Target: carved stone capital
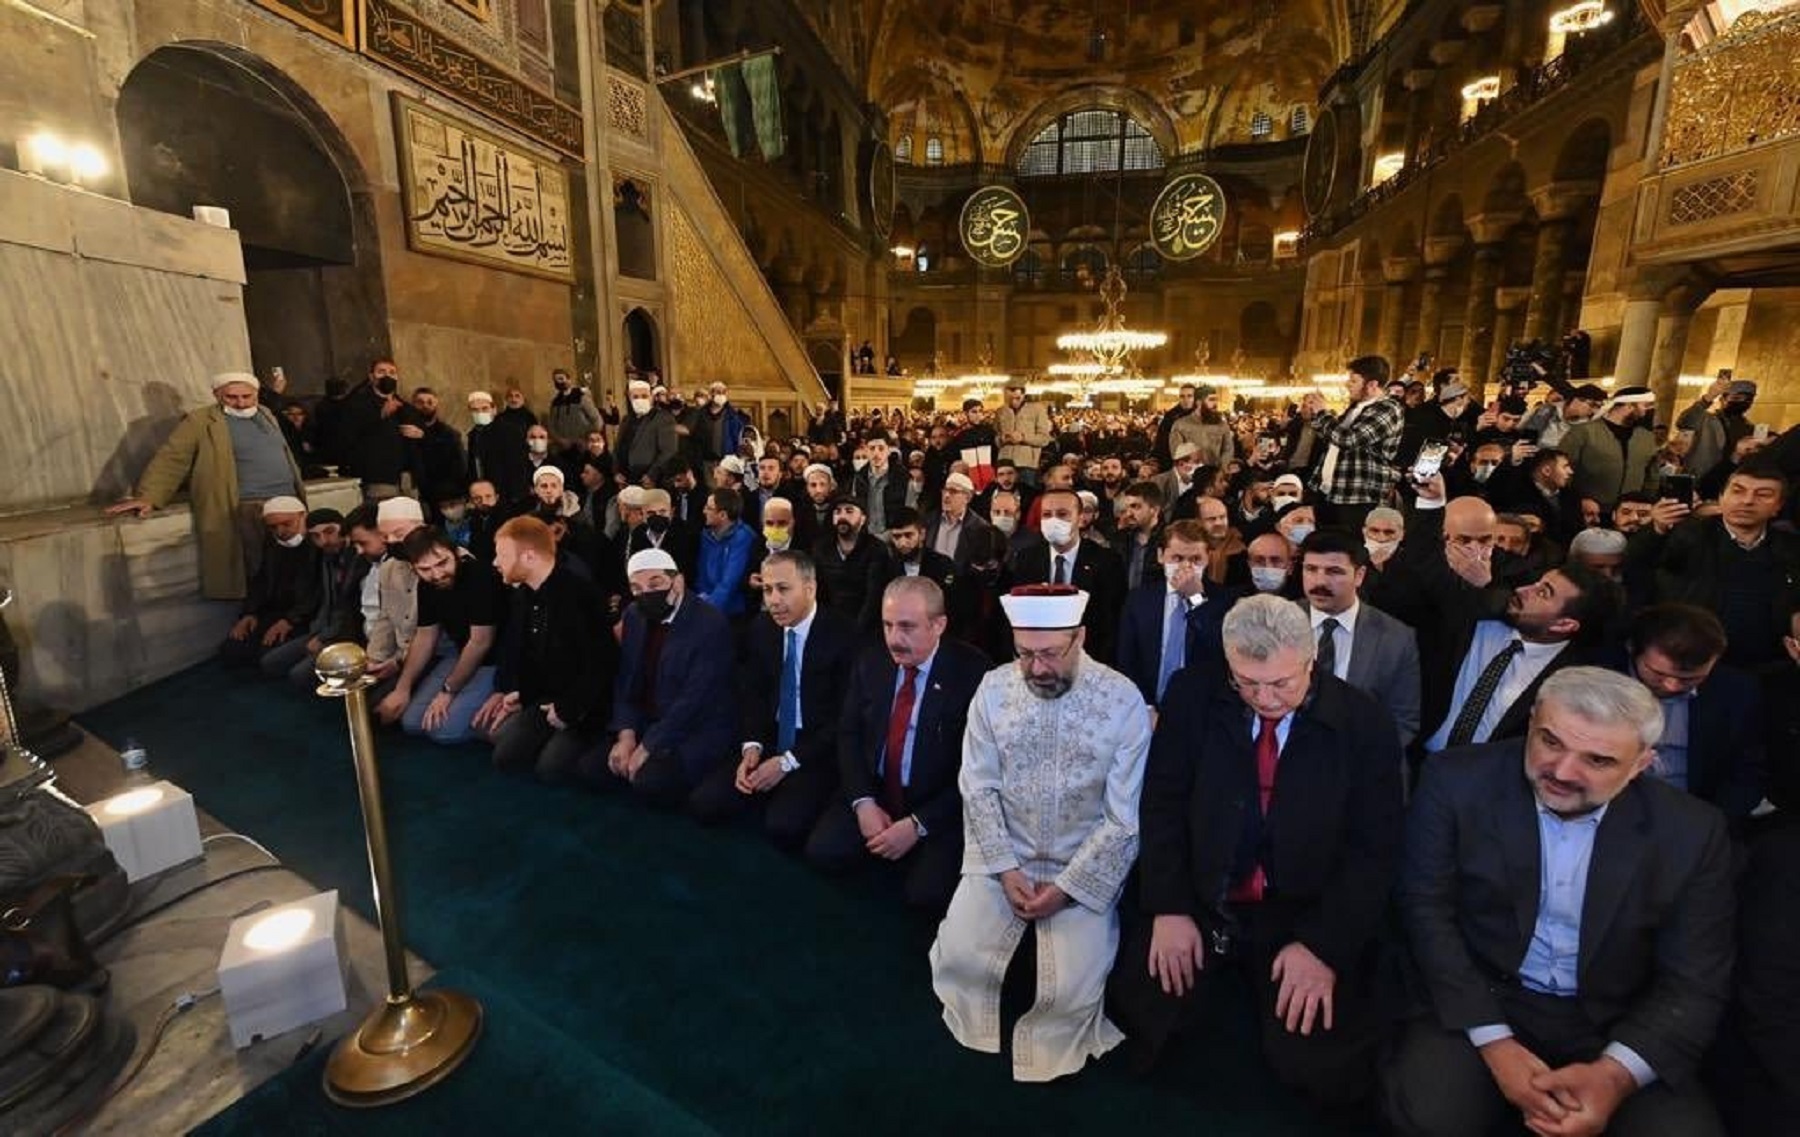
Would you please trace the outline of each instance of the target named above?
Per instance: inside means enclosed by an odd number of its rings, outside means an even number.
[[[1423,258],[1428,268],[1441,268],[1448,265],[1462,249],[1466,239],[1462,234],[1429,237],[1424,241]]]
[[[1601,187],[1598,181],[1560,181],[1551,183],[1530,192],[1530,196],[1533,206],[1542,221],[1564,221],[1572,219],[1587,203],[1599,195]]]
[[[1416,278],[1421,266],[1421,258],[1415,256],[1385,257],[1382,262],[1382,273],[1384,281],[1391,285],[1405,284]]]
[[[1522,220],[1524,215],[1521,211],[1494,211],[1470,216],[1465,223],[1478,248],[1497,245],[1504,241],[1508,232]]]

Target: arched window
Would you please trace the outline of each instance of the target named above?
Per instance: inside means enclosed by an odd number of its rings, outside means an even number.
[[[1162,259],[1153,246],[1143,244],[1131,252],[1126,258],[1123,265],[1123,271],[1128,281],[1135,283],[1152,280],[1159,275],[1162,265]]]
[[[896,162],[903,164],[911,164],[913,160],[913,137],[910,133],[902,136],[895,145],[894,156]]]
[[[1089,108],[1068,113],[1044,127],[1025,147],[1017,167],[1020,176],[1074,175],[1118,171],[1160,170],[1164,165],[1164,155],[1148,129],[1125,113],[1109,109]]]
[[[927,138],[925,148],[925,160],[927,166],[943,166],[945,159],[944,143],[940,136],[932,135]]]
[[[1252,116],[1250,128],[1250,135],[1253,140],[1265,139],[1273,135],[1274,125],[1271,116],[1264,111],[1258,110]]]
[[[1310,129],[1310,115],[1305,105],[1295,105],[1291,111],[1289,125],[1290,136],[1297,136],[1307,134]]]
[[[1043,276],[1044,264],[1042,256],[1034,249],[1029,249],[1013,262],[1012,269],[1015,286],[1025,288],[1038,288]]]
[[[1062,262],[1062,271],[1066,285],[1082,288],[1096,288],[1105,275],[1109,259],[1102,250],[1093,246],[1080,246],[1066,253]]]

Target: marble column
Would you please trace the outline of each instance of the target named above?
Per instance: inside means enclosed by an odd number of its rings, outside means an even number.
[[[1464,321],[1462,351],[1459,367],[1460,377],[1474,395],[1481,396],[1488,374],[1489,356],[1494,338],[1495,290],[1499,275],[1502,247],[1496,243],[1477,244],[1472,262]]]
[[[1573,221],[1564,217],[1541,221],[1538,229],[1531,285],[1523,332],[1524,339],[1554,343],[1564,330],[1560,325],[1567,245],[1573,229]]]
[[[1382,266],[1384,286],[1380,307],[1376,347],[1376,352],[1387,359],[1396,372],[1404,370],[1402,356],[1404,351],[1403,334],[1406,292],[1409,283],[1417,273],[1419,263],[1417,258],[1385,258]]]
[[[1679,378],[1694,314],[1693,308],[1685,304],[1665,302],[1658,315],[1655,328],[1655,341],[1650,364],[1649,385],[1656,398],[1657,421],[1671,424],[1677,408]]]
[[[1651,369],[1651,361],[1657,338],[1660,299],[1655,297],[1634,297],[1627,300],[1622,318],[1618,353],[1613,371],[1615,388],[1648,385]]]
[[[1520,338],[1521,315],[1525,310],[1532,290],[1517,287],[1495,289],[1494,332],[1488,374],[1495,377],[1502,375],[1508,350],[1516,339]]]
[[[1425,270],[1422,286],[1417,339],[1420,352],[1436,357],[1441,336],[1443,309],[1443,295],[1448,275],[1448,268],[1444,266],[1432,266]]]

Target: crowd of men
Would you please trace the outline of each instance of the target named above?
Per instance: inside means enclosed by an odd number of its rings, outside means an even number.
[[[929,963],[948,1029],[966,1047],[1008,1054],[1018,1080],[1062,1078],[1121,1044],[1133,1067],[1151,1067],[1181,1034],[1208,1030],[1220,981],[1249,985],[1265,1059],[1282,1080],[1327,1110],[1367,1109],[1402,1134],[1800,1133],[1800,1126],[1800,714],[1800,543],[1790,491],[1800,440],[1752,425],[1753,383],[1720,380],[1658,437],[1649,390],[1521,381],[1481,404],[1453,373],[1394,375],[1379,356],[1350,362],[1341,411],[1317,393],[1275,415],[1232,408],[1225,393],[1190,387],[1165,414],[1060,414],[1009,386],[997,411],[971,399],[958,414],[817,411],[804,436],[764,441],[718,383],[686,400],[636,377],[616,415],[559,372],[547,414],[476,391],[466,439],[441,421],[429,389],[400,401],[395,364],[383,359],[333,413],[349,421],[327,453],[293,441],[308,415],[271,414],[250,375],[220,375],[217,402],[181,424],[120,510],[150,511],[189,484],[209,590],[238,586],[243,604],[220,655],[306,687],[317,651],[343,639],[366,645],[381,720],[440,743],[489,742],[497,766],[679,810],[708,826],[752,815],[771,840],[827,871],[895,872],[909,904],[942,919]],[[347,515],[305,506],[301,444],[362,479],[366,502]],[[1027,934],[1035,941],[1035,999],[1021,1016],[1002,1006],[1003,981]]]

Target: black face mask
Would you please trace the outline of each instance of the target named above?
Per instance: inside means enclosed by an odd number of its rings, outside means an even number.
[[[397,389],[397,379],[390,377],[376,379],[374,386],[376,391],[384,396],[393,395]]]
[[[386,547],[388,557],[399,559],[402,556],[403,543],[388,543]]]
[[[661,535],[667,532],[671,525],[671,518],[659,514],[657,515],[649,515],[645,518],[644,525],[649,532],[656,535]]]
[[[658,623],[666,619],[672,610],[670,602],[670,589],[640,593],[634,597],[634,604],[647,622]]]

